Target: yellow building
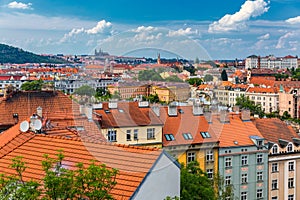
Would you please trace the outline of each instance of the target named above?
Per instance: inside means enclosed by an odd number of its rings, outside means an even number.
[[[157,94],[159,98],[160,101],[170,102],[175,101],[186,101],[190,96],[190,88],[189,84],[185,83],[173,83],[161,82],[157,82],[159,83],[154,83],[151,88],[151,94]]]
[[[163,129],[163,148],[170,153],[173,157],[177,158],[180,163],[186,164],[193,161],[198,161],[200,167],[203,171],[207,172],[209,178],[212,178],[214,173],[215,175],[218,171],[218,139],[216,135],[209,128],[209,124],[206,119],[203,115],[203,109],[199,105],[187,106],[183,106],[179,107],[170,105],[168,107],[164,107],[160,109],[160,117],[161,121],[165,122]]]
[[[121,144],[132,145],[137,145],[157,147],[162,147],[162,130],[163,124],[161,121],[151,109],[148,102],[106,102],[97,107],[98,108],[93,110],[97,117],[101,131],[103,135],[109,142]]]

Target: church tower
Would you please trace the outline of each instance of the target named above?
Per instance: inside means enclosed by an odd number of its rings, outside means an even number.
[[[158,53],[157,64],[161,64],[160,55],[160,53]]]

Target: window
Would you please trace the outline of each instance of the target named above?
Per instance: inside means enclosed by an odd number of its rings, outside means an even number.
[[[288,200],[294,200],[294,194],[290,194],[292,195],[288,195]]]
[[[263,172],[261,171],[259,172],[257,172],[257,181],[263,181]]]
[[[258,164],[263,163],[263,154],[258,154],[257,157],[257,162]]]
[[[213,169],[207,169],[207,177],[211,179],[213,178]]]
[[[116,140],[116,130],[109,130],[108,133],[108,141],[113,142],[117,141]]]
[[[244,165],[248,165],[248,156],[242,156],[241,160],[241,164]]]
[[[185,140],[192,140],[193,138],[191,134],[192,133],[183,133],[183,136]]]
[[[289,171],[294,171],[294,161],[290,161],[288,164],[288,167]]]
[[[200,132],[201,136],[204,138],[211,138],[210,134],[207,132]]]
[[[147,131],[147,137],[148,141],[150,139],[155,139],[155,128],[148,128]]]
[[[213,155],[213,150],[207,150],[206,153],[206,161],[208,162],[209,161],[213,161],[214,160]]]
[[[126,137],[127,141],[131,141],[131,130],[127,130],[126,133]]]
[[[138,140],[138,129],[134,129],[134,140]]]
[[[225,185],[231,185],[231,176],[226,176],[225,179]]]
[[[286,148],[287,150],[287,152],[292,152],[293,150],[293,145],[290,143],[289,143]]]
[[[272,199],[273,200],[278,200],[278,197],[277,196],[273,196]]]
[[[231,167],[232,165],[232,158],[230,157],[226,157],[225,160],[225,167]]]
[[[247,192],[241,192],[241,200],[247,200]]]
[[[278,189],[278,180],[276,179],[274,180],[272,180],[272,184],[271,187],[272,185],[272,190],[274,190]]]
[[[272,163],[272,172],[278,172],[278,163]]]
[[[294,188],[294,178],[289,178],[288,181],[288,188]]]
[[[196,156],[195,152],[188,152],[187,155],[187,163],[189,163],[196,160],[196,158],[195,160]]]
[[[243,184],[247,183],[248,175],[246,174],[242,174],[242,179],[241,180],[242,184]]]
[[[276,144],[274,144],[272,148],[272,154],[277,154],[278,152],[278,145]]]
[[[263,198],[263,190],[261,189],[257,189],[257,199],[259,199]]]
[[[172,134],[165,134],[165,137],[167,141],[171,141],[175,140],[174,135]]]
[[[263,141],[261,140],[257,140],[257,144],[259,147],[263,146]]]

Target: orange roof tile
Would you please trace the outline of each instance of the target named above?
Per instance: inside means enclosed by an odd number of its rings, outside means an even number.
[[[264,119],[255,119],[253,122],[264,137],[269,141],[276,143],[278,143],[278,140],[281,139],[289,141],[292,141],[292,138],[300,138],[296,132],[289,126],[284,122],[277,118],[266,118]]]
[[[162,153],[162,150],[151,148],[134,147],[123,145],[113,145],[105,143],[98,143],[82,140],[78,138],[74,138],[70,139],[58,136],[54,136],[41,134],[35,134],[30,132],[26,133],[21,133],[18,129],[18,124],[10,129],[4,132],[2,136],[13,135],[15,136],[6,144],[1,143],[0,148],[0,173],[4,173],[8,175],[12,175],[16,172],[10,168],[12,158],[18,156],[22,156],[24,161],[28,167],[23,174],[24,181],[27,181],[32,179],[39,180],[43,177],[44,172],[43,172],[41,163],[44,159],[42,155],[47,154],[51,157],[54,158],[57,153],[57,150],[62,150],[65,157],[62,163],[64,167],[71,169],[75,168],[75,165],[80,162],[87,166],[90,162],[90,160],[96,160],[110,168],[115,168],[119,170],[119,173],[116,178],[117,184],[113,189],[111,193],[115,199],[129,199],[137,189],[151,168]]]
[[[273,87],[269,88],[255,87],[249,87],[247,91],[247,92],[252,93],[277,93],[277,91],[278,93],[277,88]]]
[[[138,102],[118,102],[118,108],[116,109],[109,109],[108,107],[108,103],[106,102],[107,103],[103,103],[103,109],[94,111],[102,116],[101,125],[102,128],[121,127],[132,127],[136,126],[157,125],[163,125],[163,124],[160,120],[155,114],[150,107],[140,108],[138,106]]]
[[[176,109],[181,111],[175,116],[168,116],[168,107],[161,108],[160,119],[164,122],[163,133],[163,146],[182,145],[187,144],[198,144],[212,142],[214,143],[218,141],[218,139],[214,133],[209,130],[209,125],[207,121],[204,116],[195,116],[192,110],[192,106],[181,106]],[[173,134],[176,140],[171,141],[167,141],[165,137],[164,138],[165,134]],[[200,132],[209,132],[211,137],[205,139],[201,136]],[[190,133],[192,136],[192,140],[187,140],[184,138],[183,133]]]

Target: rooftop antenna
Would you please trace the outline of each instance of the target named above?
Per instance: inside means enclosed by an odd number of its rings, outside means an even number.
[[[21,121],[20,127],[20,131],[23,132],[23,133],[28,131],[29,129],[29,122],[27,121],[23,121],[22,123]]]

